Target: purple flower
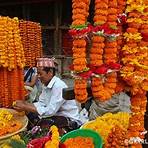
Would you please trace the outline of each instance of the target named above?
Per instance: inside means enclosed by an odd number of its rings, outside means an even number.
[[[36,126],[31,129],[31,133],[34,135],[35,134],[39,131],[41,131],[41,130],[40,126]]]

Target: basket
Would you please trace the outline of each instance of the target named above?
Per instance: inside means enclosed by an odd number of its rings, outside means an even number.
[[[2,136],[0,136],[0,145],[9,140],[9,138],[13,137],[12,136],[17,134],[25,130],[26,130],[26,128],[28,124],[28,119],[26,115],[19,115],[19,114],[16,110],[12,109],[4,108],[0,108],[0,110],[3,109],[10,111],[14,116],[15,119],[22,123],[22,126],[19,130],[12,133],[7,134]]]
[[[66,142],[64,141],[70,138],[74,138],[79,136],[84,137],[89,137],[93,138],[94,147],[97,148],[102,148],[103,146],[103,141],[100,135],[96,132],[92,130],[88,129],[79,129],[72,131],[68,133],[63,136],[62,135],[61,141],[62,143]]]

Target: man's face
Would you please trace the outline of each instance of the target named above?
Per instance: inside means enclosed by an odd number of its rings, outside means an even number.
[[[44,85],[48,85],[49,81],[50,81],[53,75],[51,72],[48,72],[48,73],[42,69],[44,68],[42,67],[38,67],[38,69],[37,67],[38,77]]]

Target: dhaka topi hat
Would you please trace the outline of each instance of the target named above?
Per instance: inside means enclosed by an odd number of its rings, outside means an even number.
[[[55,68],[54,60],[56,59],[52,58],[38,58],[37,61],[37,67],[48,67]]]

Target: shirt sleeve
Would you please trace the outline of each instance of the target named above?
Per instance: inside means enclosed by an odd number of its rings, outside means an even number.
[[[62,89],[64,88],[51,88],[53,89],[52,92],[51,97],[47,100],[49,100],[47,104],[46,104],[43,102],[39,101],[35,103],[34,104],[35,108],[36,106],[37,112],[38,112],[40,116],[52,116],[56,114],[56,113],[64,102],[65,101],[62,97]]]

